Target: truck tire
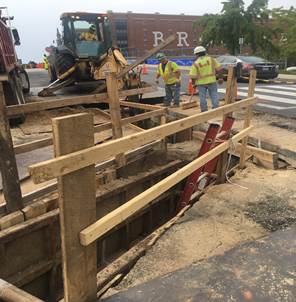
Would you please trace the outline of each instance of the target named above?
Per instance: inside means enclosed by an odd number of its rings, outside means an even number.
[[[22,88],[23,92],[24,93],[26,94],[30,92],[30,83],[28,75],[26,71],[24,70],[26,69],[21,69],[20,74],[19,73],[22,84]]]
[[[14,105],[24,104],[25,102],[23,91],[22,83],[19,77],[15,76],[15,72],[13,74],[9,76],[9,80],[3,83],[4,93],[5,97],[5,101],[7,106]],[[10,125],[15,126],[24,122],[25,120],[25,116],[24,114],[20,114],[20,115],[10,118]]]
[[[72,67],[75,65],[75,59],[71,54],[67,54],[57,53],[55,57],[55,64],[58,75],[59,76],[60,76],[66,72]]]

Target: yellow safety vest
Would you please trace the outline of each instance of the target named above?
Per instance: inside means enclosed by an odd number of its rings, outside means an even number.
[[[158,72],[161,77],[162,77],[165,84],[170,85],[174,84],[177,82],[177,78],[174,73],[172,64],[174,63],[170,61],[169,60],[165,67],[165,68],[164,72],[163,70],[161,62],[158,67]]]
[[[48,61],[47,57],[44,57],[43,62],[44,60],[44,69],[48,70]]]
[[[194,64],[195,67],[197,72],[197,82],[196,80],[197,85],[203,85],[210,84],[216,82],[216,78],[215,63],[214,59],[208,56],[204,56],[197,59]]]

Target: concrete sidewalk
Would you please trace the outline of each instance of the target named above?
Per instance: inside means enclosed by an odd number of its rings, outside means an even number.
[[[278,77],[279,79],[288,80],[296,80],[296,75],[283,74],[279,74]]]

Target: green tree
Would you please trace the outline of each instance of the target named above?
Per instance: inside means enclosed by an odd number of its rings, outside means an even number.
[[[289,65],[296,65],[296,8],[292,7],[289,9],[285,9],[281,8],[275,9],[271,11],[272,15],[273,25],[276,29],[279,34],[279,44],[281,57],[287,59]]]
[[[277,32],[269,25],[270,21],[269,17],[270,13],[268,9],[268,0],[255,0],[246,8],[243,0],[228,0],[221,3],[224,5],[220,14],[207,14],[198,19],[195,25],[202,28],[201,40],[204,45],[208,46],[212,44],[225,46],[229,50],[231,54],[237,54],[239,51],[239,38],[244,37],[244,43],[249,45],[254,52],[261,52],[268,56],[278,52],[277,46],[273,42]]]

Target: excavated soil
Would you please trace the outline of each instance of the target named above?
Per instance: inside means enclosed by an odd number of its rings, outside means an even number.
[[[152,279],[158,276],[162,276],[193,263],[224,253],[234,247],[248,241],[254,240],[267,235],[271,231],[285,227],[295,222],[296,214],[296,170],[267,170],[250,164],[244,171],[240,171],[232,178],[231,183],[224,184],[211,187],[189,211],[160,239],[134,267],[118,286],[107,293],[109,295]]]

